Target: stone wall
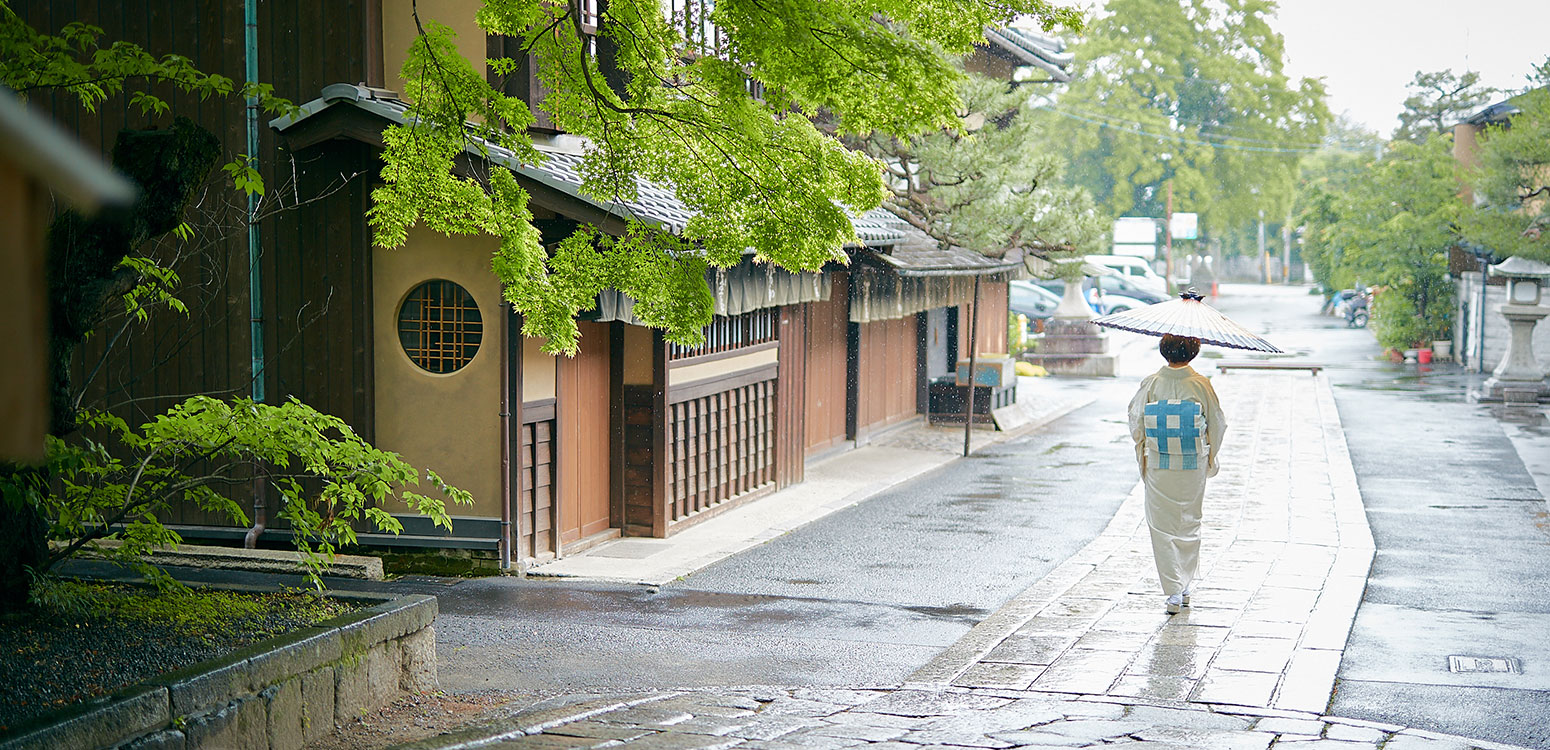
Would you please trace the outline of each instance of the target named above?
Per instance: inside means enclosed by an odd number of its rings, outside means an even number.
[[[382,706],[404,693],[428,691],[437,688],[434,627],[438,601],[430,596],[411,594],[252,645],[221,658],[152,679],[109,696],[51,715],[0,738],[0,750],[59,750],[101,748],[128,750],[193,750],[197,748],[228,750],[296,750],[331,731],[336,724]]]

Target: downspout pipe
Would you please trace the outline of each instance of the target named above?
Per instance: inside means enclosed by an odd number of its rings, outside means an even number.
[[[515,354],[510,345],[510,313],[502,308],[500,318],[500,341],[504,351],[501,358],[499,419],[500,423],[500,491],[501,498],[500,535],[498,541],[499,570],[507,571],[512,567],[512,535],[511,531],[513,495],[511,464],[512,460],[512,420],[511,405],[512,358]]]
[[[249,194],[247,198],[247,244],[248,248],[251,356],[251,397],[256,403],[265,401],[264,374],[263,307],[260,263],[261,251],[259,228],[256,218],[258,210],[258,196]],[[257,0],[243,0],[245,77],[248,82],[258,81]],[[265,484],[261,467],[255,462],[252,486],[253,502],[253,525],[244,536],[244,548],[254,548],[266,525]],[[255,95],[246,99],[246,156],[250,165],[256,160],[259,149],[259,101]]]

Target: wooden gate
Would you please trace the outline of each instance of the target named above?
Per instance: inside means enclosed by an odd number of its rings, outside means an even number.
[[[558,429],[558,491],[560,535],[562,543],[579,540],[607,530],[610,525],[609,505],[610,447],[610,345],[608,328],[605,324],[582,322],[577,324],[581,332],[580,350],[574,358],[559,357],[557,425]]]

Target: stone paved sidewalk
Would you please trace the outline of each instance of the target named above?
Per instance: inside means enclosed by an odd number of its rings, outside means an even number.
[[[1242,373],[1214,378],[1230,422],[1220,475],[1208,483],[1200,576],[1189,608],[1171,618],[1163,611],[1139,484],[1103,534],[1029,590],[1024,592],[913,677],[914,683],[1132,697],[1322,712],[1327,703],[1349,629],[1361,597],[1374,549],[1328,383],[1306,374]]]
[[[903,685],[851,689],[735,688],[560,699],[485,725],[399,747],[422,750],[480,747],[547,750],[625,746],[639,750],[745,750],[1098,747],[1173,750],[1177,748],[1403,750],[1499,749],[1508,746],[1325,714],[1345,641],[1362,594],[1374,549],[1328,381],[1304,374],[1237,373],[1214,378],[1230,420],[1222,473],[1208,485],[1201,573],[1190,608],[1170,618],[1163,611],[1137,488],[1099,538],[977,626]]]

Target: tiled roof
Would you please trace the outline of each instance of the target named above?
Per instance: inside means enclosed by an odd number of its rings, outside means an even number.
[[[601,201],[581,193],[580,154],[535,143],[544,160],[537,164],[527,164],[513,152],[485,141],[482,150],[472,144],[466,149],[469,153],[506,167],[518,174],[546,185],[617,216],[642,220],[674,233],[682,232],[693,211],[679,200],[668,187],[636,177],[636,199],[627,201]],[[282,132],[333,106],[353,106],[375,114],[391,123],[402,124],[408,120],[408,106],[393,93],[349,84],[334,84],[325,88],[320,97],[303,105],[297,116],[276,118],[269,125]],[[902,237],[895,222],[886,212],[875,210],[850,218],[858,237],[866,246],[885,246],[897,243]]]
[[[1072,80],[1069,68],[1074,61],[1074,55],[1065,51],[1065,41],[1027,29],[1015,27],[987,28],[985,32],[987,41],[1020,60],[1023,64],[1043,69],[1053,81],[1066,82]]]
[[[1006,258],[994,258],[957,246],[943,246],[940,242],[914,227],[898,222],[900,231],[904,236],[903,241],[883,252],[876,252],[874,256],[902,276],[929,276],[993,274],[1019,270],[1022,265],[1021,256],[1013,257],[1010,252]]]

